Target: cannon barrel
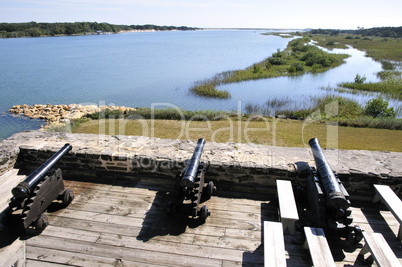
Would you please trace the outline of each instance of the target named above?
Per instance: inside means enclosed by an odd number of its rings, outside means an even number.
[[[350,206],[346,198],[342,192],[339,183],[324,154],[320,146],[319,142],[317,138],[314,138],[309,141],[309,144],[312,150],[317,170],[317,172],[326,195],[326,205],[330,208],[335,211],[338,216],[344,216],[346,209]]]
[[[45,176],[48,171],[69,151],[73,148],[70,144],[66,143],[62,148],[37,169],[33,172],[22,182],[12,189],[12,195],[16,198],[24,198],[28,197],[35,188]]]
[[[202,138],[200,138],[197,143],[197,145],[195,149],[189,164],[186,169],[182,179],[180,181],[180,186],[184,187],[193,188],[194,186],[195,179],[197,175],[201,156],[205,144],[205,140]]]

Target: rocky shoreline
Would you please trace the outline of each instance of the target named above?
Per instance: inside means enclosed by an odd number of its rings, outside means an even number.
[[[30,106],[25,104],[23,105],[14,105],[9,111],[10,113],[19,115],[23,115],[32,119],[41,119],[46,121],[48,125],[55,124],[64,123],[68,121],[79,119],[89,114],[100,112],[107,109],[112,110],[120,110],[123,114],[127,112],[135,109],[135,108],[120,106],[107,106],[87,105],[74,104],[66,105],[37,104]]]

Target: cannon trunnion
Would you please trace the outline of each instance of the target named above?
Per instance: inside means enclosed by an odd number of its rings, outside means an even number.
[[[178,179],[178,181],[175,187],[176,189],[172,195],[174,196],[174,200],[168,203],[167,210],[168,214],[172,215],[178,212],[185,213],[190,213],[193,218],[197,217],[204,221],[211,215],[206,205],[201,206],[202,200],[210,198],[216,189],[212,181],[206,183],[205,176],[206,165],[202,162],[200,160],[205,141],[202,137],[198,141],[192,157],[186,168],[184,168]]]
[[[314,138],[309,141],[310,148],[311,147],[316,165],[316,167],[310,167],[310,174],[307,181],[307,189],[309,205],[309,210],[312,215],[314,223],[314,226],[324,228],[328,234],[331,234],[346,238],[348,242],[356,244],[360,242],[363,236],[360,227],[356,225],[352,225],[353,221],[350,207],[349,194],[339,179],[337,174],[331,168],[320,146],[318,139]]]
[[[54,165],[60,161],[62,157],[72,149],[71,144],[65,144],[62,148],[42,165],[28,176],[27,178],[12,189],[12,197],[8,206],[6,216],[3,218],[6,225],[12,223],[24,230],[31,229],[37,234],[41,233],[45,229],[48,224],[48,220],[46,215],[42,214],[49,206],[56,199],[61,201],[63,207],[68,206],[74,198],[73,192],[69,189],[65,189],[60,168],[54,169]]]

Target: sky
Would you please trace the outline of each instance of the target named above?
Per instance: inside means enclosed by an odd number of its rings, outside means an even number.
[[[336,1],[320,0],[279,0],[275,1],[265,0],[0,0],[0,22],[75,22],[88,21],[105,22],[113,24],[130,25],[139,25],[148,24],[182,26],[205,28],[265,28],[294,29],[317,28],[346,29],[356,29],[360,27],[366,28],[388,26],[402,26],[402,0],[384,0],[380,1],[366,0],[340,0]]]

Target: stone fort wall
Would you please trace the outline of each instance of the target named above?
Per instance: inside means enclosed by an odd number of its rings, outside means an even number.
[[[193,153],[197,141],[163,139],[134,136],[111,136],[86,134],[55,133],[39,131],[32,131],[18,133],[0,143],[0,175],[12,168],[17,168],[31,172],[42,164],[66,143],[72,144],[73,148],[62,160],[58,165],[63,171],[64,179],[83,178],[104,181],[110,179],[130,179],[138,183],[144,175],[148,177],[154,177],[156,183],[164,183],[168,186],[172,185]],[[207,164],[206,179],[213,180],[218,189],[254,192],[262,193],[275,191],[277,179],[291,180],[294,186],[304,186],[309,172],[308,166],[315,166],[313,156],[310,148],[296,148],[276,147],[252,144],[222,143],[207,142],[201,159]],[[351,196],[372,197],[373,191],[373,184],[389,184],[400,196],[402,184],[402,153],[353,150],[323,150],[331,166],[336,172]]]

